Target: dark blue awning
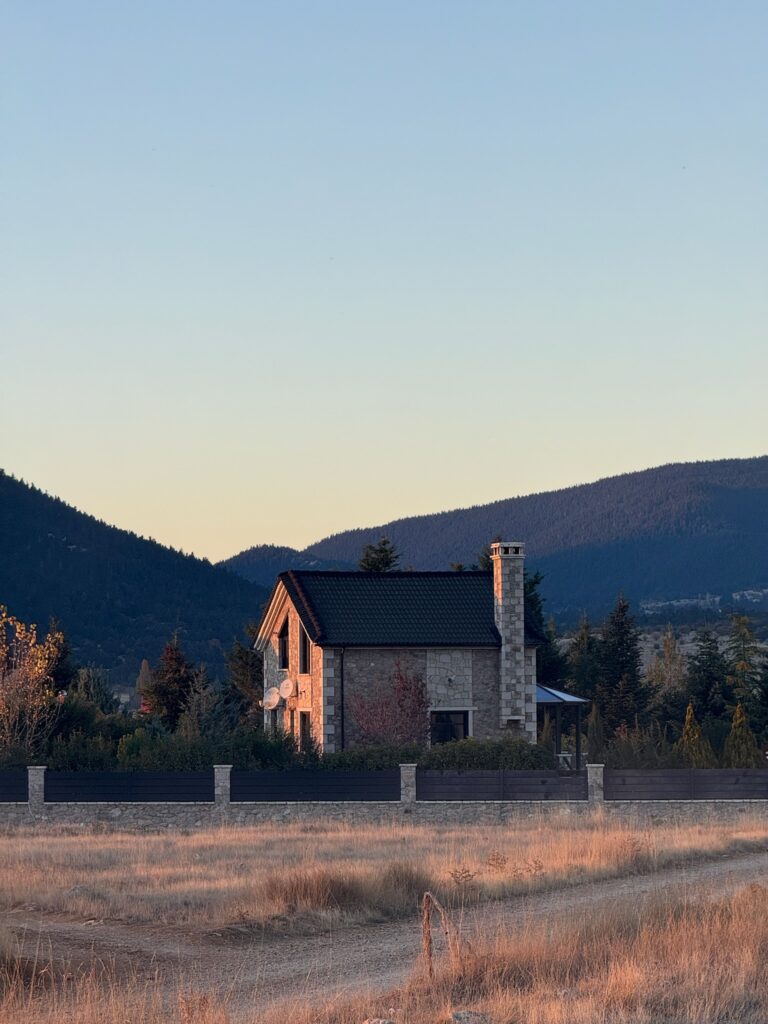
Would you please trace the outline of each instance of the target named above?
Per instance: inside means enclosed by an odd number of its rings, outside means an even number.
[[[537,705],[585,705],[590,703],[589,700],[548,687],[537,685],[536,697]]]

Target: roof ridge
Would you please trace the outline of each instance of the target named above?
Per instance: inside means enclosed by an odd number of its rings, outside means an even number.
[[[286,574],[290,579],[296,592],[297,597],[299,598],[315,630],[315,641],[318,642],[322,638],[323,632],[314,610],[305,591],[297,578],[294,570],[288,570]]]

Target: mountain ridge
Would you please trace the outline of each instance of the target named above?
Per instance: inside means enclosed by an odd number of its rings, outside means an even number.
[[[52,617],[62,625],[79,664],[98,664],[111,670],[113,683],[133,683],[143,658],[155,661],[170,636],[177,630],[188,658],[206,663],[212,676],[225,672],[225,653],[250,619],[257,619],[269,591],[220,567],[106,523],[0,470],[0,536],[4,540],[0,565],[0,600],[18,617],[45,627]]]
[[[421,569],[447,568],[453,562],[471,564],[484,544],[498,534],[525,542],[529,566],[546,574],[545,590],[551,611],[601,613],[621,590],[634,600],[671,598],[710,591],[717,594],[768,584],[768,455],[750,458],[674,463],[561,488],[442,512],[405,517],[370,527],[353,528],[319,539],[302,552],[288,548],[285,568],[300,567],[287,562],[309,556],[320,561],[356,564],[362,547],[386,533],[401,553],[401,564]],[[258,548],[252,550],[247,568],[239,554],[227,559],[228,568],[259,578]]]

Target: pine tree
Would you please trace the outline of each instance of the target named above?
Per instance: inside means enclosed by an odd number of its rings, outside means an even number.
[[[623,723],[630,727],[646,724],[654,693],[652,686],[642,678],[639,632],[630,613],[629,602],[621,595],[602,628],[598,649],[600,672],[600,683],[597,694],[604,716],[607,730],[612,732]]]
[[[544,577],[538,572],[530,574],[526,572],[524,576],[524,611],[526,627],[535,635],[542,637],[536,651],[537,665],[537,681],[543,685],[556,686],[561,685],[567,673],[567,664],[565,656],[560,651],[554,619],[550,618],[549,622],[545,624],[544,615],[544,600],[539,589]]]
[[[744,615],[732,615],[731,620],[731,630],[726,648],[731,670],[730,677],[734,699],[742,703],[750,715],[756,710],[760,694],[760,652],[748,617]]]
[[[359,571],[372,572],[389,572],[397,569],[400,556],[393,544],[386,536],[382,536],[377,544],[369,544],[364,547],[358,565]]]
[[[764,767],[765,759],[761,752],[754,735],[749,725],[743,706],[739,702],[734,711],[731,730],[724,744],[723,763],[724,767],[735,768],[749,768]]]
[[[733,702],[733,696],[728,661],[720,651],[717,637],[712,629],[704,628],[697,633],[697,649],[688,661],[688,689],[690,697],[703,720],[722,717]]]
[[[236,639],[227,656],[228,678],[224,691],[224,699],[236,707],[236,719],[246,719],[255,725],[261,725],[261,714],[259,708],[259,702],[263,695],[263,656],[253,648],[257,628],[256,624],[249,624],[246,630],[249,640],[247,645]]]
[[[160,718],[169,729],[174,730],[186,705],[194,680],[194,672],[192,666],[186,659],[181,648],[178,635],[174,634],[173,638],[166,644],[156,667],[152,670],[150,684],[143,696],[147,709],[150,713]]]
[[[678,744],[678,748],[687,766],[693,768],[706,768],[713,767],[716,761],[713,750],[707,739],[702,734],[701,727],[696,719],[693,704],[689,703],[686,713],[685,721],[681,738]]]
[[[187,740],[195,740],[208,735],[210,731],[207,727],[217,701],[217,695],[211,687],[205,666],[201,666],[193,672],[193,678],[183,712],[179,719],[177,732]]]
[[[600,668],[598,654],[598,642],[592,632],[588,618],[583,616],[568,653],[567,660],[567,677],[569,690],[576,695],[592,700],[596,697],[600,684]]]

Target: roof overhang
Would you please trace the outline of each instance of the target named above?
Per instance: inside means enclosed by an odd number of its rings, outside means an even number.
[[[259,624],[253,648],[261,653],[265,651],[269,643],[270,638],[277,628],[277,623],[289,599],[289,595],[283,581],[278,578],[270,596]]]

